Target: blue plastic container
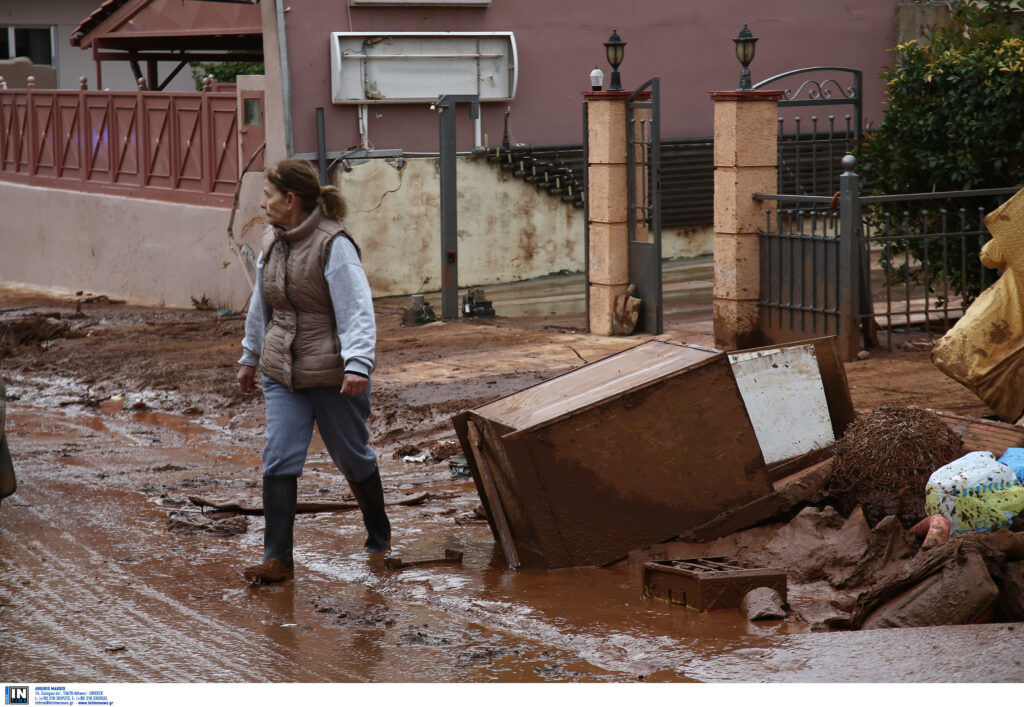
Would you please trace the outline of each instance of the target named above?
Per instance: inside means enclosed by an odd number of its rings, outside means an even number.
[[[1024,448],[1010,447],[1006,451],[998,461],[1012,469],[1019,482],[1024,483]]]

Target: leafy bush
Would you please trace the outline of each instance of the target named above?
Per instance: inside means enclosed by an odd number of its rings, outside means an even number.
[[[1017,0],[990,0],[986,5],[958,1],[951,6],[951,25],[928,32],[925,42],[910,41],[893,48],[893,66],[880,75],[886,82],[887,108],[882,126],[868,134],[858,155],[859,168],[875,193],[889,194],[1006,187],[1024,182],[1024,34],[1013,11]],[[942,217],[934,203],[929,204],[930,214],[922,217],[920,209],[904,211],[904,207],[876,206],[873,213],[879,223],[912,224],[908,236],[919,235],[927,229],[926,218],[934,227]],[[930,286],[939,278],[943,264],[936,240],[919,239],[910,247],[919,263],[931,262],[927,269],[904,274]],[[972,266],[963,281],[954,285],[969,301],[981,290],[980,268]],[[975,222],[978,203],[942,203],[950,222],[959,221],[961,207]],[[967,263],[975,264],[983,237],[965,241]],[[988,202],[983,210],[993,209],[998,202]]]
[[[263,75],[265,70],[263,62],[256,62],[229,61],[211,63],[191,62],[190,66],[197,90],[203,90],[203,79],[207,76],[212,74],[218,83],[233,83],[238,75]]]

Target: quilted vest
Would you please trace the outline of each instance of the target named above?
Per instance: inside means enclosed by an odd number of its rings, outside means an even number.
[[[331,245],[335,237],[347,234],[339,223],[325,217],[318,207],[300,225],[289,231],[275,228],[268,229],[264,237],[263,295],[265,302],[272,310],[272,317],[266,331],[258,369],[291,390],[323,386],[341,386],[344,376],[344,368],[331,296],[324,274]]]

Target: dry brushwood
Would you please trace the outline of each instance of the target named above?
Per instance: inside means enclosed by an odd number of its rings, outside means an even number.
[[[866,415],[862,415],[848,427],[843,437],[835,444],[833,473],[829,488],[830,495],[845,500],[846,511],[861,504],[870,523],[877,523],[884,515],[897,514],[906,528],[923,518],[926,482],[933,471],[962,456],[963,440],[935,414],[922,408],[889,403]]]

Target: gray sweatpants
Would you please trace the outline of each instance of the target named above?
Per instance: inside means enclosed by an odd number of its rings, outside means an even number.
[[[377,457],[368,445],[369,433],[367,422],[370,411],[370,387],[360,396],[340,395],[340,386],[291,390],[263,374],[262,384],[266,405],[266,443],[263,454],[263,475],[268,476],[301,475],[312,436],[314,422],[334,462],[349,481],[360,482],[371,476],[377,468]]]

